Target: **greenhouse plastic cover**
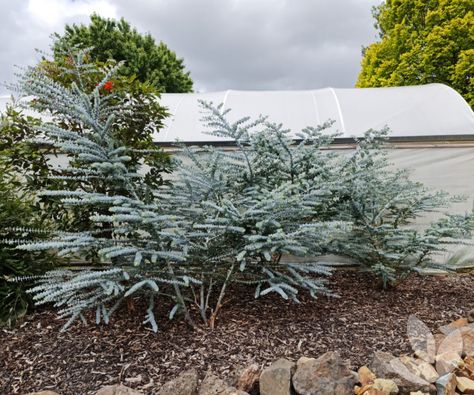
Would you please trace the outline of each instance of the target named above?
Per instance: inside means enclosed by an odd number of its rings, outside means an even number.
[[[228,117],[231,122],[247,116],[254,119],[261,115],[268,116],[269,121],[281,124],[295,133],[308,126],[317,126],[329,120],[335,121],[326,133],[338,133],[340,138],[360,137],[369,129],[379,130],[387,125],[390,129],[390,136],[411,138],[435,136],[441,137],[474,135],[474,113],[463,97],[450,87],[442,84],[429,84],[425,85],[403,87],[342,89],[328,88],[315,90],[281,91],[243,91],[233,90],[204,93],[162,94],[159,100],[161,104],[167,108],[170,116],[163,121],[165,125],[154,137],[155,141],[163,143],[172,143],[176,141],[195,143],[217,143],[227,139],[208,135],[201,121],[204,114],[199,100],[211,102],[215,105],[223,104],[224,108],[231,110]],[[4,108],[10,98],[4,95],[0,100],[0,111]]]
[[[330,120],[335,121],[327,133],[339,133],[339,137],[360,137],[369,129],[380,129],[388,125],[391,131],[390,136],[399,137],[474,135],[474,114],[467,102],[454,89],[442,84],[430,84],[426,85],[402,87],[341,89],[329,88],[314,90],[284,91],[243,91],[233,90],[205,93],[162,94],[160,101],[167,108],[171,116],[165,120],[165,127],[155,135],[156,142],[171,143],[175,141],[202,143],[225,141],[226,139],[209,135],[202,124],[203,110],[200,105],[199,100],[211,102],[215,105],[222,103],[225,109],[231,109],[228,117],[231,122],[249,115],[253,119],[261,115],[268,116],[269,121],[282,124],[294,133],[308,126],[316,126]]]

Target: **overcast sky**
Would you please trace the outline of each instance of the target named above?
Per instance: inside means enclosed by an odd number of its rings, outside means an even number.
[[[13,80],[14,65],[34,64],[39,58],[34,49],[47,50],[51,41],[50,33],[63,31],[65,23],[87,22],[90,14],[94,12],[106,17],[118,18],[123,17],[141,32],[150,32],[157,41],[163,41],[183,59],[195,83],[195,91],[206,91],[236,89],[312,89],[330,86],[335,87],[353,87],[360,67],[361,48],[377,39],[370,8],[382,0],[0,0],[2,20],[0,27],[0,82]],[[5,94],[7,89],[1,85],[0,93]]]

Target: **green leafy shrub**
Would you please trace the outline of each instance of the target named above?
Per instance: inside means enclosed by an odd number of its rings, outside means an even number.
[[[32,117],[26,116],[9,105],[0,117],[0,186],[0,233],[2,239],[6,240],[18,237],[18,229],[22,229],[21,233],[36,240],[41,234],[30,233],[28,229],[40,227],[46,231],[51,225],[44,216],[38,201],[35,197],[35,193],[38,189],[45,188],[47,184],[48,162],[46,155],[33,147],[27,142],[35,135],[34,126],[39,124],[39,120]],[[53,267],[55,262],[53,253],[23,252],[8,244],[0,243],[0,325],[12,325],[26,313],[32,298],[24,292],[32,282],[19,283],[8,281],[17,276],[31,276],[41,274]]]
[[[48,154],[54,153],[36,149],[30,142],[36,135],[35,127],[40,124],[40,120],[31,116],[27,116],[19,109],[9,104],[0,116],[0,157],[1,163],[7,174],[14,173],[19,176],[15,183],[15,187],[23,191],[28,191],[33,192],[45,188],[48,183],[48,176],[50,172],[48,161]]]
[[[43,274],[54,266],[55,260],[53,254],[47,252],[23,251],[17,249],[11,245],[0,242],[0,325],[10,326],[25,315],[30,304],[31,297],[24,291],[33,284],[30,280],[22,283],[9,281],[17,276],[31,276]],[[37,216],[33,208],[34,198],[21,191],[21,182],[16,179],[16,175],[6,165],[0,165],[0,170],[2,174],[0,181],[0,234],[3,239],[17,238],[19,233],[36,240],[41,236],[29,230],[39,228],[41,224],[45,230],[48,226]]]

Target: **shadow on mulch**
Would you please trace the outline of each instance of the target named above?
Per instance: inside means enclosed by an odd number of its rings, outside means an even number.
[[[93,394],[101,386],[121,382],[150,394],[166,381],[174,377],[183,369],[196,368],[203,374],[210,368],[223,377],[231,375],[236,367],[255,362],[264,366],[280,357],[296,359],[303,355],[316,356],[330,350],[338,350],[355,368],[369,362],[373,352],[379,350],[400,354],[411,352],[405,332],[408,315],[414,314],[425,322],[432,330],[461,316],[474,307],[474,276],[439,276],[433,277],[412,275],[395,290],[385,291],[374,288],[374,279],[368,275],[347,271],[339,271],[332,277],[330,287],[341,297],[313,299],[301,294],[301,304],[287,302],[275,295],[254,300],[254,290],[243,287],[234,289],[232,301],[223,309],[216,330],[191,331],[183,322],[161,319],[159,332],[155,334],[141,324],[144,313],[140,308],[132,318],[123,311],[117,314],[110,326],[90,324],[86,326],[78,324],[65,333],[58,333],[64,322],[55,318],[54,312],[48,310],[32,314],[18,329],[0,331],[0,394],[24,394],[33,390],[53,389],[62,395],[75,394]],[[163,307],[162,317],[168,317]]]

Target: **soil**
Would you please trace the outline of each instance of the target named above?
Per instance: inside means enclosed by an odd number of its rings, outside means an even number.
[[[374,351],[388,351],[396,355],[410,352],[406,331],[406,323],[410,314],[414,314],[428,325],[432,330],[464,315],[474,307],[474,276],[465,275],[447,276],[429,276],[411,275],[395,289],[385,291],[376,288],[374,279],[370,275],[349,271],[337,271],[330,281],[330,287],[340,298],[321,297],[316,300],[301,294],[301,303],[287,302],[273,294],[254,300],[254,290],[243,286],[237,286],[229,290],[230,299],[222,311],[215,329],[192,330],[188,325],[178,319],[168,321],[168,305],[157,310],[159,329],[157,334],[142,324],[145,309],[139,308],[132,314],[125,308],[118,312],[110,325],[75,324],[66,333],[59,333],[64,321],[57,319],[54,311],[45,310],[29,315],[21,325],[14,329],[0,331],[0,394],[23,394],[36,390],[56,390],[60,395],[77,394],[93,394],[102,386],[121,382],[151,395],[160,385],[187,369],[196,368],[203,375],[209,368],[222,377],[230,377],[238,367],[254,363],[264,366],[281,357],[297,360],[301,355],[316,357],[327,351],[338,350],[355,368],[369,362]]]

